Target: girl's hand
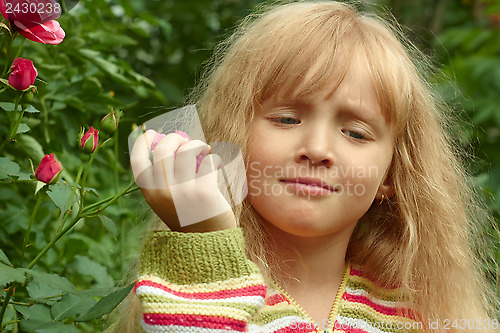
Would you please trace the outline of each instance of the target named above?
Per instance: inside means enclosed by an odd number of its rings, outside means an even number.
[[[235,218],[230,206],[220,191],[217,184],[217,174],[222,162],[218,155],[210,154],[210,147],[205,143],[199,140],[191,140],[175,133],[169,134],[162,138],[153,150],[151,159],[151,146],[159,134],[152,130],[148,130],[135,141],[130,157],[132,169],[135,180],[146,200],[153,210],[167,225],[171,230],[187,232],[204,232],[236,227]],[[197,157],[200,153],[203,158],[197,172]]]

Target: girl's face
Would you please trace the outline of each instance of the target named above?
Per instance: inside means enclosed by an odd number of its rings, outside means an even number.
[[[391,161],[393,150],[393,129],[386,121],[372,84],[366,59],[360,57],[352,61],[351,68],[335,92],[325,91],[310,98],[291,98],[275,97],[264,101],[256,114],[250,131],[249,154],[249,165],[247,175],[249,199],[255,209],[269,223],[287,233],[298,236],[315,237],[354,228],[358,219],[364,215],[375,199],[390,196],[391,188],[384,180]]]

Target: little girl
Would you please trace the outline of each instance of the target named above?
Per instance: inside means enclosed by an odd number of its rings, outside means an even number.
[[[169,229],[150,231],[144,242],[135,292],[141,304],[140,325],[145,332],[214,332],[295,333],[320,332],[492,332],[500,330],[493,305],[495,294],[488,291],[469,232],[480,227],[474,195],[444,129],[449,123],[414,59],[424,59],[397,29],[373,15],[361,14],[349,5],[329,1],[299,2],[276,6],[246,19],[214,58],[214,69],[205,76],[195,100],[207,142],[231,142],[240,146],[246,164],[248,195],[241,205],[231,208],[218,189],[214,171],[220,161],[207,144],[174,132],[160,139],[153,130],[138,138],[131,154],[132,169],[147,202]],[[192,211],[202,212],[203,222],[182,225],[174,197],[181,198]],[[176,181],[175,195],[171,182]]]

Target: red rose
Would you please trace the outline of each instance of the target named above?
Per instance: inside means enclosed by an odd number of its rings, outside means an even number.
[[[29,0],[0,0],[0,11],[3,16],[10,21],[14,22],[15,25],[22,24],[24,27],[29,28],[42,24],[60,17],[62,13],[61,5],[56,0],[39,0],[35,1]]]
[[[48,154],[43,157],[37,169],[36,168],[35,176],[38,180],[50,185],[56,183],[62,170],[62,166],[61,163],[57,162],[53,154]]]
[[[19,29],[19,33],[28,39],[37,42],[46,44],[50,44],[54,45],[59,44],[64,40],[65,34],[64,30],[60,26],[60,25],[57,21],[53,20],[54,21],[49,21],[43,24],[33,26],[33,28]]]
[[[55,19],[61,16],[62,12],[61,6],[56,0],[39,0],[35,1],[29,0],[0,0],[0,11],[3,16],[10,21],[12,25],[16,27],[21,35],[33,41],[46,44],[57,44],[61,43],[65,36],[65,32]]]
[[[93,128],[93,126],[91,126],[89,130],[84,134],[83,133],[83,129],[81,134],[80,135],[80,146],[85,152],[89,153],[93,153],[96,148],[97,148],[98,144],[98,130]]]
[[[31,60],[22,58],[16,58],[13,62],[11,69],[11,73],[8,81],[11,86],[17,90],[25,90],[29,88],[29,86],[33,84],[38,73]]]

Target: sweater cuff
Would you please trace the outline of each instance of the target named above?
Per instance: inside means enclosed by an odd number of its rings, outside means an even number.
[[[153,231],[148,234],[141,255],[141,261],[140,276],[151,274],[175,284],[188,284],[209,283],[247,276],[258,272],[257,267],[246,257],[243,234],[241,228],[232,228],[223,230],[201,233],[187,233],[171,231]]]

